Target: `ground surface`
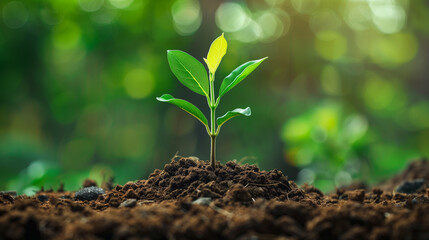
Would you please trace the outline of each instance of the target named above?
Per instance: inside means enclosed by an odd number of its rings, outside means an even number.
[[[408,169],[378,187],[367,190],[347,188],[328,195],[322,194],[318,189],[307,185],[299,187],[278,170],[261,171],[254,165],[239,165],[233,162],[229,162],[213,171],[207,162],[186,158],[174,160],[162,170],[155,170],[147,180],[141,180],[105,190],[105,194],[101,193],[102,189],[92,187],[78,193],[62,192],[38,192],[36,196],[31,197],[0,194],[0,239],[291,239],[429,239],[429,201],[425,183],[429,178],[429,163],[424,160],[417,161],[410,165]],[[397,187],[402,184],[401,188],[412,194],[398,193]],[[84,186],[95,185],[90,181],[85,181]],[[75,198],[84,199],[96,198],[96,200],[78,200]],[[420,180],[408,182],[404,185],[405,180]]]

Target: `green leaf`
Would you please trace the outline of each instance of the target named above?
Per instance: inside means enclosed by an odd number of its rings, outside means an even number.
[[[243,80],[259,66],[267,57],[257,60],[250,61],[243,64],[230,73],[223,81],[220,88],[219,93],[219,99],[226,93]]]
[[[217,118],[218,131],[220,128],[224,123],[232,118],[239,116],[249,116],[251,115],[251,111],[250,107],[244,108],[246,109],[237,108],[231,111],[229,111],[224,115],[220,117]]]
[[[172,96],[173,95],[168,94],[164,94],[160,97],[155,98],[159,101],[163,102],[167,102],[175,105],[187,112],[196,118],[200,121],[208,128],[208,123],[207,119],[201,111],[196,106],[185,100],[181,99],[177,99]]]
[[[206,70],[201,62],[200,62],[190,55],[182,51],[176,50],[167,50],[167,57],[169,65],[173,73],[181,83],[187,87],[191,90],[199,94],[209,97],[209,86],[207,74]]]
[[[214,40],[210,47],[207,57],[207,59],[203,58],[206,63],[209,69],[210,73],[214,74],[216,71],[223,57],[226,53],[227,49],[227,42],[225,38],[223,33],[221,36]]]

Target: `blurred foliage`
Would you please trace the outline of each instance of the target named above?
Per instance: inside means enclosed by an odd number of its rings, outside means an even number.
[[[226,96],[218,114],[244,104],[251,106],[254,113],[252,117],[231,123],[223,129],[218,142],[218,159],[224,162],[231,159],[258,164],[264,169],[278,168],[300,183],[309,182],[326,191],[359,179],[373,183],[389,176],[405,166],[409,159],[429,154],[429,97],[428,69],[429,3],[423,0],[278,0],[218,1],[174,0],[156,1],[114,0],[81,0],[51,1],[8,0],[0,2],[0,189],[9,189],[30,194],[41,186],[58,188],[62,181],[69,190],[77,189],[86,177],[99,181],[114,175],[117,183],[123,184],[127,181],[145,177],[156,168],[160,168],[178,151],[181,156],[194,155],[208,160],[209,140],[203,128],[193,119],[175,107],[156,103],[155,97],[173,88],[173,96],[189,99],[208,112],[201,97],[180,86],[168,68],[166,49],[181,49],[202,60],[214,38],[224,31],[230,46],[217,75],[217,83],[237,65],[247,60],[269,55],[267,62],[239,88],[240,93]]]

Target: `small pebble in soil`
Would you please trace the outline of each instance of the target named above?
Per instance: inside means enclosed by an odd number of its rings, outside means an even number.
[[[119,207],[122,208],[120,207],[125,207],[132,208],[136,206],[137,202],[137,200],[135,199],[129,199],[125,200],[125,201],[121,203]]]
[[[416,179],[414,180],[410,180],[404,181],[398,185],[398,186],[395,191],[398,193],[403,193],[410,194],[417,193],[417,191],[422,190],[425,185],[425,180],[423,179]]]
[[[201,197],[197,199],[192,202],[192,204],[203,205],[210,205],[210,204],[212,200],[212,198],[210,197]]]
[[[98,197],[98,195],[103,194],[105,193],[103,189],[102,189],[98,187],[92,186],[91,187],[87,187],[82,189],[75,193],[75,199],[78,200],[82,200],[82,201],[86,200],[90,201],[91,200],[96,200]]]
[[[44,202],[50,199],[49,198],[49,197],[45,195],[38,195],[37,197],[40,202]]]

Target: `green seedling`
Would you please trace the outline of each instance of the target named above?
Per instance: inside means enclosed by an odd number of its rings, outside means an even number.
[[[226,53],[227,47],[227,42],[223,35],[214,40],[210,47],[207,57],[204,60],[208,68],[208,73],[201,62],[185,52],[178,50],[167,50],[167,56],[168,62],[172,72],[183,85],[195,92],[206,97],[208,105],[210,109],[210,126],[207,119],[200,109],[186,100],[174,98],[171,94],[165,94],[157,98],[158,101],[172,103],[190,114],[199,120],[206,128],[208,134],[211,138],[211,151],[210,158],[211,166],[215,169],[216,138],[218,135],[221,127],[224,123],[233,118],[239,116],[251,116],[251,108],[237,108],[221,116],[216,119],[216,110],[222,97],[234,87],[243,80],[261,64],[266,58],[250,61],[243,64],[232,71],[229,75],[224,78],[219,90],[218,96],[216,99],[214,87],[215,73],[223,57]]]

